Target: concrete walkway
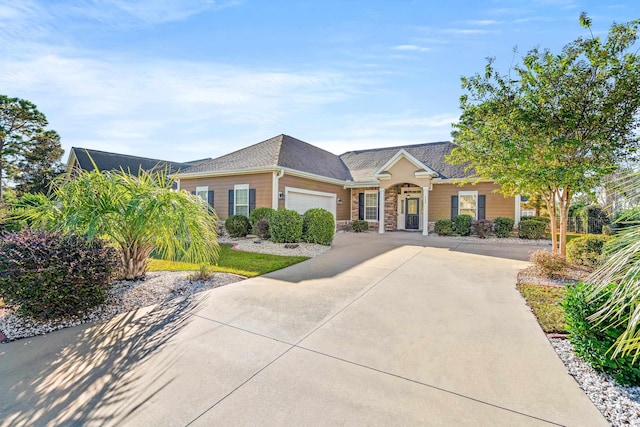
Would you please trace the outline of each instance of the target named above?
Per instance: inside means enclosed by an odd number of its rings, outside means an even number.
[[[338,234],[333,250],[319,257],[275,273],[199,294],[199,298],[124,315],[107,324],[75,328],[0,346],[0,425],[80,424],[85,425],[490,425],[607,425],[604,419],[565,370],[515,287],[515,275],[526,263],[504,257],[523,258],[534,248],[499,245],[478,245],[474,254],[470,245],[402,233],[382,235]]]

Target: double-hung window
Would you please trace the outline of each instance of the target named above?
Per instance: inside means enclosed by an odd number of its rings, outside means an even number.
[[[378,221],[378,192],[365,192],[364,203],[365,201],[364,219],[368,221]]]
[[[459,204],[458,209],[458,215],[467,215],[471,216],[474,220],[478,218],[478,191],[460,191],[458,194],[458,200]]]
[[[249,184],[240,184],[234,186],[234,214],[237,215],[249,216]]]
[[[208,203],[208,186],[197,186],[195,192],[196,196],[200,198],[206,203]]]

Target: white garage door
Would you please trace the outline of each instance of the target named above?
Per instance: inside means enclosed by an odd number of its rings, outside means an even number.
[[[297,188],[285,187],[285,207],[288,209],[294,210],[301,214],[312,208],[320,208],[325,209],[332,213],[335,220],[336,214],[336,194],[306,190]]]

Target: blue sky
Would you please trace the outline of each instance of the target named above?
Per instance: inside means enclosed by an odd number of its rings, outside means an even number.
[[[218,156],[282,133],[288,134],[338,154],[356,149],[450,140],[451,123],[459,117],[460,76],[482,71],[486,57],[496,57],[497,65],[505,72],[514,59],[512,50],[515,45],[522,54],[536,45],[557,50],[578,36],[588,34],[577,23],[581,10],[593,17],[593,32],[604,36],[611,23],[640,18],[640,4],[637,0],[609,1],[546,0],[429,1],[396,0],[392,1],[171,0],[0,0],[0,93],[33,101],[49,119],[51,128],[59,131],[65,151],[74,146],[180,161]]]

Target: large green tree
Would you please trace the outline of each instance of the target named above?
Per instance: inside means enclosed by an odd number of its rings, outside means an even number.
[[[27,100],[0,95],[0,201],[2,200],[3,180],[6,176],[28,187],[41,185],[36,180],[40,178],[46,179],[46,175],[41,176],[31,173],[36,169],[45,171],[53,166],[60,158],[63,152],[60,145],[60,138],[55,131],[44,129],[48,124],[45,115],[38,110],[36,105]],[[26,167],[31,169],[25,173],[21,170]],[[44,155],[44,157],[37,157],[37,155]],[[34,154],[36,155],[34,164]]]
[[[145,276],[148,258],[152,252],[165,259],[178,259],[191,262],[211,264],[216,263],[219,251],[216,232],[217,217],[209,205],[191,193],[171,190],[173,182],[168,176],[166,171],[140,171],[137,177],[122,171],[96,171],[79,171],[71,180],[61,176],[54,184],[49,198],[41,194],[28,197],[14,216],[18,219],[26,220],[32,227],[41,227],[86,235],[90,238],[99,237],[110,240],[120,251],[122,259],[123,277],[127,279],[136,279]]]
[[[19,159],[15,164],[15,168],[11,168],[8,174],[13,182],[16,183],[16,189],[19,194],[30,193],[48,193],[50,189],[51,184],[55,178],[64,173],[66,169],[64,164],[60,160],[64,152],[60,144],[60,140],[58,134],[53,131],[45,131],[40,135],[33,139],[31,143],[23,152]]]
[[[501,185],[501,192],[507,195],[536,194],[543,198],[550,214],[554,250],[565,254],[568,211],[572,196],[578,192],[588,192],[598,185],[602,177],[612,173],[621,159],[626,157],[638,147],[637,129],[639,124],[640,98],[640,57],[634,49],[640,20],[612,25],[605,40],[595,36],[580,37],[568,44],[557,54],[537,48],[530,50],[522,59],[522,63],[513,67],[507,75],[499,74],[490,58],[483,73],[462,78],[462,87],[467,91],[460,99],[462,114],[452,133],[456,145],[448,160],[457,164],[463,164],[479,178],[492,179]],[[591,20],[583,12],[579,22],[590,30]],[[557,224],[554,213],[558,213],[561,221]],[[559,228],[560,244],[555,238]]]

